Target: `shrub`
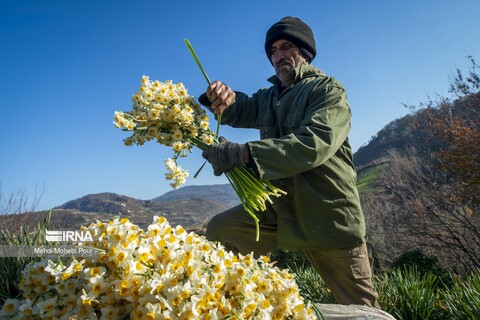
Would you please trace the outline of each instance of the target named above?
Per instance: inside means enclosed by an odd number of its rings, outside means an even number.
[[[392,264],[392,268],[404,268],[415,267],[417,271],[421,275],[433,274],[437,277],[439,281],[438,285],[445,287],[448,287],[452,285],[452,279],[449,273],[445,268],[441,267],[439,260],[436,256],[424,254],[421,250],[417,249],[408,251],[399,256]]]
[[[277,249],[270,253],[270,260],[275,263],[280,268],[288,268],[294,271],[298,267],[305,267],[310,266],[310,263],[302,251],[291,250]]]

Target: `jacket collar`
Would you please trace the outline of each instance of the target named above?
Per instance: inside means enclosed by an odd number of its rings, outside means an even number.
[[[295,77],[294,84],[307,77],[316,76],[325,76],[325,73],[308,63],[305,63],[295,69]],[[276,75],[274,75],[267,79],[267,80],[278,88],[280,88],[281,84],[280,80],[278,79]]]

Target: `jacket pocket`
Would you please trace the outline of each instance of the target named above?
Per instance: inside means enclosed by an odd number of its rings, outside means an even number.
[[[295,133],[297,132],[304,117],[304,113],[302,112],[296,111],[298,112],[290,112],[287,117],[285,123],[285,127],[288,129],[289,133]]]
[[[352,274],[355,280],[356,279],[366,279],[371,278],[371,269],[369,265],[365,262],[364,263],[360,263],[354,264],[350,266],[351,268]]]
[[[256,125],[256,126],[260,131],[260,137],[261,139],[274,138],[278,137],[278,130],[274,116],[271,114],[265,114],[264,116],[257,120]]]

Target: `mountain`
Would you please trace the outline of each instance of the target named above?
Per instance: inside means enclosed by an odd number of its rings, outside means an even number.
[[[91,194],[68,202],[54,209],[54,213],[65,211],[103,214],[106,218],[110,218],[114,216],[122,216],[127,217],[133,222],[142,227],[148,226],[152,221],[154,215],[161,215],[166,217],[173,226],[179,224],[188,229],[196,228],[203,225],[214,215],[225,210],[234,205],[235,199],[233,194],[229,193],[228,185],[215,185],[213,186],[206,186],[184,187],[151,200],[139,200],[126,196],[110,193]]]
[[[389,123],[385,126],[364,145],[357,150],[354,155],[354,161],[357,168],[360,171],[368,167],[388,161],[388,152],[394,148],[401,155],[406,155],[409,149],[415,149],[417,156],[423,157],[427,156],[447,146],[442,141],[438,140],[438,132],[437,138],[433,137],[430,131],[425,129],[426,123],[431,123],[432,117],[443,123],[447,122],[459,125],[457,119],[461,120],[468,119],[465,123],[473,132],[466,130],[463,134],[471,134],[475,132],[475,128],[478,128],[479,118],[478,104],[480,93],[477,93],[459,98],[452,101],[444,100],[435,106],[434,102],[429,102],[430,107],[411,110],[415,112],[394,120]]]
[[[401,153],[412,147],[421,150],[425,149],[425,144],[424,142],[426,138],[425,133],[420,129],[416,127],[418,116],[412,115],[407,115],[389,123],[374,136],[371,139],[368,143],[358,149],[354,156],[354,161],[358,171],[376,164],[380,164],[386,161],[388,150],[395,149]]]
[[[97,220],[109,220],[118,216],[125,217],[142,228],[146,228],[153,220],[154,216],[165,216],[172,226],[180,225],[187,229],[201,233],[204,226],[212,216],[225,210],[239,203],[238,198],[229,184],[221,185],[191,186],[182,188],[169,192],[164,195],[151,200],[139,200],[126,196],[113,193],[107,193],[90,194],[74,200],[69,201],[62,205],[53,209],[51,215],[51,228],[66,230],[76,230],[82,226],[86,226]],[[0,223],[0,229],[18,230],[22,226],[32,230],[39,221],[43,220],[46,212],[36,212],[23,214],[3,215]]]
[[[133,209],[137,209],[143,207],[144,205],[143,201],[113,193],[101,193],[97,194],[92,194],[70,201],[54,209],[76,210],[86,212],[110,214],[119,215],[126,214]]]
[[[229,206],[234,206],[240,203],[240,202],[234,190],[230,184],[218,184],[220,185],[196,186],[186,186],[182,188],[175,190],[170,191],[161,196],[153,199],[150,201],[157,202],[165,202],[177,200],[205,199],[208,199],[221,202]]]

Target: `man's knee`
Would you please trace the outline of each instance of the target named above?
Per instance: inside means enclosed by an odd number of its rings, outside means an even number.
[[[221,221],[220,223],[221,219],[220,214],[218,215],[213,216],[207,224],[206,229],[206,233],[205,235],[208,240],[213,241],[221,241],[221,235],[220,231]]]
[[[207,225],[206,236],[208,240],[221,242],[225,240],[225,237],[230,238],[235,238],[239,233],[243,233],[244,229],[248,228],[249,224],[253,224],[251,218],[244,210],[243,205],[238,205],[227,210],[214,216],[210,220]]]

